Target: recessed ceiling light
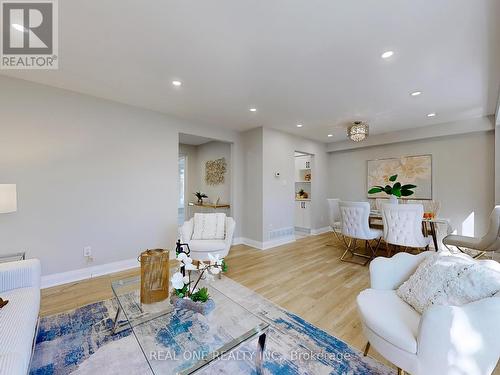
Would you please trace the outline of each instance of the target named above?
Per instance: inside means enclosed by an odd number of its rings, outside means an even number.
[[[413,91],[415,92],[411,92],[410,95],[413,96],[418,96],[422,94],[422,92],[420,91]]]
[[[434,113],[431,113],[427,114],[427,117],[435,117],[436,115],[436,113],[432,112]]]
[[[173,82],[172,80],[172,85],[176,87],[180,87],[182,84],[182,82],[178,80],[174,80]]]
[[[14,29],[19,31],[24,32],[25,30],[25,29],[22,25],[14,23],[13,22],[12,26]]]
[[[303,124],[297,124],[296,126],[299,128],[303,127]]]
[[[256,108],[250,108],[249,111],[254,112],[258,111],[257,110]]]
[[[381,56],[381,58],[386,59],[394,55],[394,52],[392,51],[385,51]]]
[[[329,134],[326,136],[330,137],[333,137],[333,134]]]

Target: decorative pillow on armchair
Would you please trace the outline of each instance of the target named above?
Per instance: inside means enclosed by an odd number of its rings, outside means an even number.
[[[448,305],[459,306],[492,296],[500,292],[500,271],[487,267],[467,256],[458,254],[443,254],[437,253],[426,258],[418,267],[413,275],[397,289],[397,295],[421,314],[432,305]]]
[[[196,240],[223,240],[225,237],[225,225],[226,213],[194,213],[194,223],[193,234],[191,239]]]

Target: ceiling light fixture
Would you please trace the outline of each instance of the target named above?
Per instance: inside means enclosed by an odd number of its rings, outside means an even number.
[[[303,124],[297,124],[296,126],[299,128],[303,127]]]
[[[394,52],[392,51],[388,51],[384,52],[381,56],[381,58],[386,59],[387,59],[394,55]]]
[[[422,94],[422,92],[420,91],[413,91],[415,92],[411,92],[410,95],[416,97],[414,96],[418,96]]]
[[[435,117],[436,115],[436,113],[432,112],[434,113],[431,113],[427,114],[427,117]]]
[[[172,85],[176,87],[180,87],[182,84],[182,82],[178,80],[173,80],[172,83]]]
[[[249,111],[251,112],[255,112],[258,110],[255,108],[250,108]]]
[[[328,134],[327,137],[333,137],[333,134]]]
[[[360,142],[364,140],[368,137],[369,133],[369,125],[361,121],[355,121],[347,130],[347,132],[348,138],[355,142]]]

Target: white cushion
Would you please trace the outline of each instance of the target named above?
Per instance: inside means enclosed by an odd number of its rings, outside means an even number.
[[[417,268],[414,274],[397,289],[398,296],[415,308],[418,312],[422,313],[432,305],[446,305],[459,306],[492,296],[500,291],[500,272],[497,271],[475,261],[467,255],[451,255],[447,253],[438,253],[427,257]]]
[[[417,338],[420,319],[420,315],[410,306],[398,297],[394,290],[382,290],[368,289],[361,292],[357,298],[358,307],[365,325],[382,338],[400,349],[410,353],[417,353]]]
[[[39,288],[34,287],[28,287],[1,292],[1,298],[9,300],[9,303],[0,309],[0,374],[6,373],[10,375],[27,373],[31,355],[32,344],[39,312],[40,296]]]
[[[219,240],[191,240],[189,243],[190,250],[196,252],[213,252],[223,250],[225,249],[226,245],[225,241]]]
[[[194,225],[192,239],[197,240],[206,240],[225,239],[225,221],[226,215],[223,213],[210,213],[206,214],[202,213],[194,213]]]

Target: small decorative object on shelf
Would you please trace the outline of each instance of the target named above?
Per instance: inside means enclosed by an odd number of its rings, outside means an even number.
[[[302,189],[297,193],[298,200],[299,199],[308,199],[309,196],[307,192]]]
[[[309,182],[310,180],[311,182],[311,173],[306,173],[304,176],[304,180]]]
[[[168,296],[169,264],[169,250],[155,249],[153,250],[147,250],[141,253],[139,257],[139,260],[141,264],[141,282],[140,299],[141,303],[148,304],[165,300]]]
[[[213,277],[213,275],[217,275],[227,267],[222,259],[217,255],[208,254],[210,260],[206,263],[199,260],[197,265],[193,264],[193,260],[189,257],[188,253],[184,252],[183,244],[178,241],[177,252],[177,260],[180,261],[180,269],[172,276],[171,281],[173,288],[173,292],[171,298],[172,303],[178,308],[190,309],[202,314],[209,314],[215,307],[215,303],[210,297],[209,292],[207,287],[198,287],[200,282],[204,276]]]
[[[414,194],[413,188],[414,189],[418,186],[411,184],[407,184],[403,185],[399,182],[396,182],[398,175],[396,174],[388,177],[388,182],[394,182],[393,186],[388,185],[384,186],[375,186],[371,188],[368,192],[368,194],[374,194],[384,192],[388,195],[391,202],[396,204],[398,203],[397,198],[405,197]]]
[[[203,200],[204,198],[208,198],[208,196],[204,193],[200,192],[197,192],[193,194],[197,197],[197,200],[198,204],[203,204]]]

